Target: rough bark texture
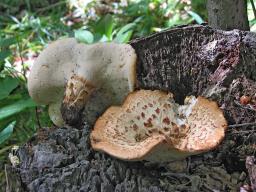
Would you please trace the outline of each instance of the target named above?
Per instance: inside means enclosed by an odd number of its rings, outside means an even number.
[[[247,1],[245,0],[207,0],[207,6],[209,22],[209,25],[214,28],[225,30],[237,29],[244,30],[250,30],[249,25],[249,23],[247,15]]]
[[[243,186],[250,185],[249,177],[245,164],[246,156],[254,154],[256,137],[255,124],[231,126],[227,132],[226,138],[216,150],[188,158],[182,162],[166,164],[154,164],[146,162],[124,162],[91,150],[88,137],[91,127],[85,124],[81,129],[71,128],[61,128],[43,129],[26,144],[19,149],[17,155],[20,159],[20,165],[6,171],[11,175],[13,170],[19,174],[22,188],[29,191],[104,191],[109,192],[118,191],[122,192],[139,191],[151,192],[168,191],[236,191]],[[185,96],[190,94],[202,95],[217,101],[224,111],[229,124],[240,123],[251,123],[255,122],[256,111],[253,102],[247,105],[241,105],[239,100],[242,95],[254,96],[256,88],[256,35],[248,32],[243,32],[236,30],[228,32],[214,30],[206,26],[184,26],[165,31],[145,38],[135,40],[130,43],[134,48],[138,56],[137,71],[137,88],[158,89],[167,90],[174,93],[178,102],[182,103]],[[10,180],[8,185],[13,185],[20,180]]]
[[[10,192],[12,191],[19,192],[23,192],[24,190],[23,186],[22,188],[22,183],[23,183],[20,177],[20,173],[19,170],[14,167],[13,167],[10,165],[5,165],[6,179],[7,184],[5,185],[7,186],[6,191]]]
[[[251,181],[251,189],[254,191],[256,191],[256,160],[254,156],[248,156],[246,159],[246,167],[248,171],[249,176]]]
[[[167,90],[173,92],[178,102],[182,103],[186,95],[202,95],[212,99],[218,101],[220,106],[225,110],[226,116],[230,123],[240,123],[244,116],[243,112],[237,109],[237,103],[242,95],[254,95],[256,86],[256,34],[235,30],[228,32],[218,31],[208,27],[198,26],[189,27],[182,27],[159,33],[149,37],[136,40],[130,43],[135,49],[138,56],[137,78],[139,88]],[[247,118],[252,118],[255,111],[252,110],[250,114]]]

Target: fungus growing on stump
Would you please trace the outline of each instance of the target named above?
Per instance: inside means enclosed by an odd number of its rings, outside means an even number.
[[[117,158],[130,161],[143,160],[147,160],[157,162],[164,162],[173,160],[182,159],[188,156],[211,150],[221,142],[224,137],[227,124],[222,112],[218,107],[216,103],[201,97],[196,98],[192,96],[185,99],[185,105],[179,105],[175,103],[172,94],[157,90],[153,91],[147,90],[140,90],[129,94],[121,107],[114,106],[107,109],[105,113],[96,121],[94,128],[90,136],[92,148],[96,150],[105,152]]]
[[[85,106],[90,110],[90,114],[86,120],[91,123],[96,119],[97,115],[108,107],[113,104],[117,105],[122,102],[127,93],[134,90],[136,75],[136,55],[134,50],[129,44],[103,43],[99,43],[88,45],[79,43],[73,38],[58,40],[49,45],[39,56],[36,60],[30,74],[28,81],[28,88],[30,96],[37,102],[41,104],[45,104],[49,105],[49,114],[53,122],[59,126],[63,126],[63,119],[67,124],[74,125],[81,121],[81,113]]]

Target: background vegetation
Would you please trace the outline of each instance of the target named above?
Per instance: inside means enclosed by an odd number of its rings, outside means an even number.
[[[194,23],[202,23],[207,21],[207,13],[205,7],[205,0],[122,0],[118,1],[112,0],[97,1],[93,0],[66,0],[62,1],[52,0],[1,0],[0,5],[0,115],[0,169],[0,180],[3,181],[4,175],[4,165],[7,161],[7,157],[10,150],[14,145],[21,145],[33,135],[39,127],[44,127],[53,126],[49,119],[46,106],[38,106],[29,97],[26,84],[30,69],[34,60],[43,48],[50,42],[57,39],[65,37],[75,37],[80,41],[84,43],[105,42],[113,41],[121,43],[127,42],[133,38],[144,36],[178,25]],[[251,5],[248,0],[248,15],[250,22],[251,30],[256,32],[256,22]]]

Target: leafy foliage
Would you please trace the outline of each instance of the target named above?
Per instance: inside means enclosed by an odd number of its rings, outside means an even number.
[[[12,133],[16,122],[14,121],[12,122],[5,128],[0,132],[0,144],[2,143],[10,137]]]
[[[19,82],[16,78],[13,78],[9,76],[6,77],[1,79],[0,80],[0,89],[1,91],[0,96],[0,100],[4,99],[4,98],[8,97],[11,92],[12,91],[18,86]]]

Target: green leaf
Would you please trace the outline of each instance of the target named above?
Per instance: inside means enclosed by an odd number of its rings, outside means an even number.
[[[1,51],[0,54],[0,62],[1,62],[6,58],[11,55],[11,51],[7,50],[8,51]]]
[[[256,24],[256,19],[254,19],[250,21],[250,25],[252,25]]]
[[[104,20],[105,28],[105,35],[110,39],[111,39],[114,26],[114,21],[111,15],[107,15],[104,19],[103,22]]]
[[[132,22],[138,24],[140,22],[142,22],[145,17],[146,16],[141,16],[137,18]]]
[[[98,42],[103,38],[101,37],[105,36],[99,33],[95,33],[94,36],[94,43]]]
[[[14,121],[12,122],[5,128],[0,132],[0,144],[1,144],[9,138],[13,132],[14,127],[16,122]]]
[[[127,32],[120,35],[115,38],[115,42],[122,43],[126,43],[131,39],[133,32],[133,30],[131,30],[127,31]]]
[[[93,43],[94,39],[94,38],[93,34],[89,31],[85,30],[76,30],[75,33],[75,37],[79,42],[88,43],[88,44]]]
[[[112,34],[114,26],[114,20],[112,16],[108,14],[109,15],[104,16],[99,22],[96,26],[95,30],[96,33],[100,33],[102,35],[107,35],[105,36],[109,39],[107,40],[112,40]]]
[[[136,25],[134,23],[130,23],[126,25],[120,29],[115,38],[114,41],[120,43],[125,43],[129,41],[132,35],[133,31],[133,29]]]
[[[192,11],[188,11],[188,14],[199,24],[205,23],[204,22],[204,20],[200,17],[202,16],[200,16],[196,13]]]
[[[178,24],[178,22],[179,24],[181,19],[179,14],[175,14],[166,22],[166,26],[169,27],[173,27],[173,26]]]
[[[13,37],[12,38],[0,39],[0,47],[7,47],[11,45],[16,43],[16,39],[17,38]]]
[[[30,98],[26,100],[21,100],[12,104],[5,106],[0,109],[0,120],[1,120],[10,116],[18,113],[24,110],[24,109],[36,106],[36,105]]]
[[[9,96],[1,100],[0,101],[0,109],[5,106],[9,105],[13,103],[23,99],[24,97],[27,98],[29,97],[25,97],[28,95],[24,95],[18,92],[21,92],[20,88],[19,91],[18,89],[16,94],[16,92],[11,94],[9,94]]]
[[[15,78],[9,77],[11,76],[7,76],[4,78],[0,79],[0,91],[1,89],[0,96],[0,100],[6,98],[19,84],[19,80]]]

